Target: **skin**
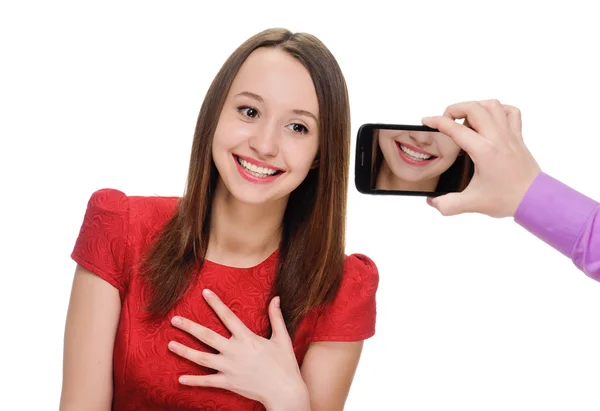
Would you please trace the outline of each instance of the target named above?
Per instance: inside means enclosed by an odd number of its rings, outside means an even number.
[[[325,410],[343,409],[344,405],[357,365],[359,352],[354,347],[362,347],[359,343],[312,343],[303,364],[302,371],[298,369],[291,340],[287,331],[283,317],[279,308],[279,299],[275,296],[269,307],[269,315],[274,333],[269,340],[253,334],[212,291],[205,289],[203,293],[204,298],[231,332],[233,336],[228,339],[188,319],[177,317],[172,318],[172,324],[217,350],[218,354],[195,350],[172,340],[168,348],[176,354],[203,366],[218,370],[217,374],[198,376],[180,376],[180,383],[191,386],[215,387],[229,390],[263,403],[268,410]],[[320,361],[328,361],[327,366],[321,366]]]
[[[121,304],[118,290],[104,280],[77,264],[73,282],[65,329],[63,371],[63,383],[60,404],[60,411],[74,411],[78,410],[103,411],[111,410],[113,391],[113,348],[120,315]]]
[[[310,76],[301,64],[282,51],[259,49],[250,56],[236,77],[220,117],[213,144],[214,160],[220,175],[214,199],[207,259],[232,266],[247,267],[258,264],[277,248],[281,234],[279,230],[289,194],[303,181],[313,164],[318,149],[318,102]],[[268,410],[343,410],[362,350],[363,342],[319,342],[310,344],[301,368],[297,364],[276,298],[270,303],[269,316],[274,333],[270,340],[251,333],[219,298],[208,290],[203,295],[232,333],[232,338],[226,339],[199,324],[182,317],[180,325],[172,318],[173,325],[223,351],[213,357],[172,341],[168,347],[175,353],[198,363],[210,362],[219,373],[208,376],[184,376],[181,384],[202,386],[218,386],[262,402]],[[82,267],[77,266],[66,324],[64,370],[61,410],[110,410],[112,398],[112,355],[121,304],[118,290]],[[248,156],[285,170],[285,174],[272,183],[260,185],[243,180],[236,168],[231,153]],[[238,95],[244,90],[257,96]],[[251,105],[255,111],[238,108]]]
[[[310,74],[298,61],[280,50],[260,49],[252,53],[240,69],[227,96],[215,133],[213,145],[213,158],[220,175],[212,208],[215,217],[211,223],[211,230],[207,259],[227,265],[252,266],[261,262],[278,247],[280,235],[279,229],[290,193],[303,181],[313,164],[318,148],[318,102]],[[251,184],[239,175],[232,153],[252,158],[286,171],[271,184]]]
[[[376,185],[377,189],[389,190],[434,191],[438,183],[441,174],[448,170],[455,161],[460,152],[460,147],[449,137],[441,133],[401,130],[393,130],[381,129],[379,133],[378,142],[383,155],[384,159],[377,177]],[[399,154],[398,144],[407,144],[436,157],[433,161],[425,165],[419,166],[408,164]]]
[[[447,216],[465,213],[478,213],[497,218],[514,217],[520,203],[534,180],[542,172],[540,167],[524,143],[522,133],[521,111],[517,108],[509,105],[504,105],[497,100],[485,100],[459,103],[449,106],[442,116],[423,118],[423,124],[437,129],[449,136],[463,149],[468,153],[475,163],[475,172],[473,178],[463,192],[447,194],[439,197],[427,199],[427,203],[438,210],[441,214]],[[463,124],[456,123],[456,119],[465,119]]]

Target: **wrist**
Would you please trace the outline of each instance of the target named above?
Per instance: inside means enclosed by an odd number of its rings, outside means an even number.
[[[515,193],[511,201],[510,206],[510,211],[508,216],[514,219],[518,213],[521,205],[528,195],[535,183],[538,178],[543,172],[538,168],[536,168],[525,178],[521,182],[515,186]]]
[[[288,384],[282,384],[277,387],[275,392],[263,403],[267,411],[311,411],[309,393],[305,383],[300,377],[299,381],[295,381]]]

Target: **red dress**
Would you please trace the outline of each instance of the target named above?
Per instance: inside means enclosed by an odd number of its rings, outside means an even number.
[[[200,344],[195,338],[171,325],[170,320],[175,314],[185,317],[225,335],[230,335],[200,293],[203,288],[212,289],[254,333],[266,337],[269,321],[265,306],[275,274],[277,251],[257,266],[250,268],[233,268],[206,261],[201,270],[198,280],[165,317],[152,323],[145,321],[143,315],[147,290],[136,267],[151,240],[175,210],[178,197],[151,197],[129,196],[115,189],[103,189],[92,194],[72,255],[76,262],[119,289],[122,307],[114,349],[113,364],[114,395],[113,411],[145,410],[264,410],[261,404],[225,390],[180,385],[177,377],[183,374],[206,374],[210,371],[170,352],[167,345],[170,340],[175,340],[194,348],[199,348]],[[311,341],[359,341],[373,336],[375,332],[376,304],[375,297],[379,278],[376,266],[369,258],[358,253],[346,257],[344,277],[340,291],[333,303],[307,314],[300,324],[293,341],[294,352],[300,365]]]

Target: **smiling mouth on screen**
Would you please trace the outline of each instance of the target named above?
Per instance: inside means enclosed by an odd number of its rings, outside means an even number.
[[[424,166],[439,158],[431,154],[418,149],[415,147],[408,145],[404,143],[396,142],[396,143],[400,157],[407,163],[411,165],[420,166]]]

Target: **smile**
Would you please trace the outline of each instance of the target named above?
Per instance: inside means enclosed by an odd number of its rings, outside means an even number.
[[[420,166],[428,164],[438,158],[431,154],[421,151],[422,150],[417,151],[416,147],[410,147],[404,144],[405,143],[396,142],[400,156],[404,161],[412,165],[418,165]]]
[[[254,183],[264,183],[271,182],[284,173],[282,169],[268,167],[267,165],[247,157],[242,158],[242,157],[234,154],[233,156],[240,174],[247,180]]]

